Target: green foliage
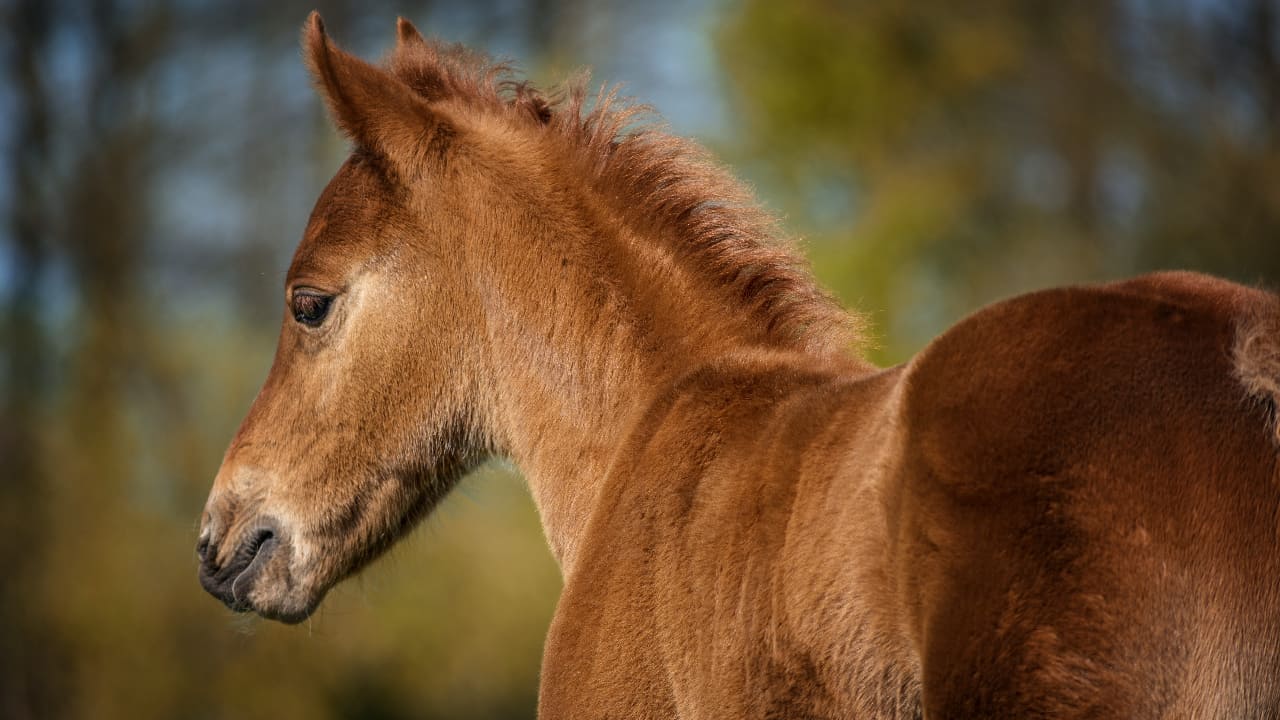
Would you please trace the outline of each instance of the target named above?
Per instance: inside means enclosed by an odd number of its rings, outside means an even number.
[[[884,332],[879,360],[900,361],[964,312],[1001,296],[1054,284],[1105,279],[1160,268],[1202,269],[1246,281],[1280,278],[1280,195],[1280,128],[1275,121],[1280,98],[1276,11],[1268,0],[1228,3],[1044,3],[1014,0],[892,2],[803,0],[785,3],[746,0],[719,36],[740,136],[727,144],[731,160],[749,167],[768,196],[776,198],[811,241],[816,270],[847,302],[871,312]]]

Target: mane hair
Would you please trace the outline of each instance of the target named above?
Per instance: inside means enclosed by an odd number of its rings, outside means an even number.
[[[548,94],[520,78],[513,64],[496,61],[460,45],[429,41],[399,43],[386,62],[393,74],[427,101],[450,101],[474,112],[503,115],[515,124],[557,136],[575,154],[596,187],[617,200],[618,209],[640,222],[657,223],[670,232],[658,233],[658,241],[670,243],[669,251],[725,290],[759,320],[764,337],[784,348],[838,355],[861,349],[865,324],[861,316],[848,312],[817,284],[795,243],[778,230],[777,219],[763,209],[747,188],[728,173],[699,144],[670,134],[650,108],[621,97],[617,86],[604,86],[592,96],[587,90],[588,74],[580,73]]]

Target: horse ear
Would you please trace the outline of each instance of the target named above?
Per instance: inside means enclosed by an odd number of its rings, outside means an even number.
[[[341,131],[359,145],[380,155],[403,168],[408,163],[417,163],[425,157],[430,138],[437,134],[442,122],[432,108],[392,74],[342,50],[329,40],[319,13],[312,11],[303,29],[303,51],[319,92],[324,97],[335,123]]]
[[[402,17],[397,17],[397,51],[406,47],[426,45],[425,40],[413,24],[408,20]]]

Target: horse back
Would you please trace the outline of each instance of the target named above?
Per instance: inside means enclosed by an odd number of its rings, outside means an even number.
[[[1280,498],[1275,419],[1280,304],[1270,295],[1195,274],[1163,274],[1111,285],[1046,291],[1008,301],[979,312],[940,337],[907,367],[901,423],[903,442],[901,498],[890,524],[902,620],[920,656],[927,717],[1280,717],[1280,613],[1280,556],[1277,538]]]

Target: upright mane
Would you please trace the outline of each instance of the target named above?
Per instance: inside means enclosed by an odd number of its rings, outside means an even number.
[[[590,173],[593,184],[611,198],[625,198],[616,208],[639,222],[655,223],[669,231],[657,234],[658,241],[669,243],[669,251],[737,300],[759,321],[764,337],[784,348],[841,355],[861,348],[864,321],[846,310],[818,285],[794,242],[779,230],[776,218],[761,208],[749,189],[729,174],[698,144],[670,134],[649,107],[619,96],[618,87],[602,86],[597,94],[587,93],[588,75],[583,72],[546,94],[521,77],[515,67],[458,45],[423,40],[402,25],[402,40],[386,61],[392,73],[427,101],[449,101],[477,113],[501,115],[517,125],[558,136]]]

